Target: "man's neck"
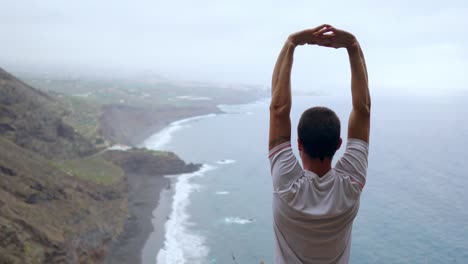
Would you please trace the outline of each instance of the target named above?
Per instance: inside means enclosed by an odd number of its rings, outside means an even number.
[[[304,169],[312,172],[316,174],[320,177],[321,177],[328,173],[331,169],[331,164],[332,160],[330,158],[326,158],[322,161],[319,159],[303,159],[303,165]]]

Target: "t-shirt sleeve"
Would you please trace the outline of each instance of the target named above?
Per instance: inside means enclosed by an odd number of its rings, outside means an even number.
[[[292,150],[290,141],[280,144],[269,151],[269,157],[274,191],[282,191],[288,189],[296,179],[300,176],[303,171],[299,163]]]
[[[335,170],[343,172],[349,176],[353,184],[357,184],[362,191],[364,184],[365,186],[368,164],[368,159],[369,145],[368,143],[358,139],[354,139],[350,138],[347,143],[345,152],[341,158],[340,158],[335,166]]]

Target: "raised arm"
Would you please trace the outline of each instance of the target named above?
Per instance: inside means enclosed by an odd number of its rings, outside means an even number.
[[[371,109],[371,100],[368,85],[368,79],[366,66],[364,56],[357,40],[355,39],[354,43],[349,47],[347,49],[349,57],[351,69],[351,81],[352,103],[353,108],[349,117],[348,130],[348,138],[354,138],[369,142]]]
[[[272,78],[272,85],[270,111],[269,145],[270,150],[276,146],[291,139],[291,127],[290,112],[292,103],[291,94],[291,83],[290,78],[293,62],[293,57],[295,46],[290,36],[285,43],[278,57],[274,70]]]
[[[353,35],[345,31],[330,27],[330,35],[332,41],[328,43],[320,44],[319,45],[337,48],[346,48],[348,53],[351,69],[352,110],[349,118],[348,129],[348,138],[354,138],[369,142],[370,124],[371,100],[368,85],[367,69],[363,53],[357,40]]]
[[[328,25],[322,25],[315,28],[302,31],[290,35],[286,41],[277,59],[273,73],[272,80],[272,97],[270,107],[269,150],[284,142],[290,141],[291,137],[291,126],[290,113],[292,104],[291,89],[291,74],[293,62],[293,56],[296,45],[312,44],[316,44],[324,38],[328,38],[323,34],[329,31]]]

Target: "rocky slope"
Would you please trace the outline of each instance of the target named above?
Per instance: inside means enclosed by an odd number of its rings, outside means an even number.
[[[123,182],[107,186],[93,184],[71,176],[55,167],[51,162],[34,153],[19,146],[8,140],[0,138],[0,263],[98,263],[106,255],[108,242],[121,231],[126,215],[127,204],[125,186]]]
[[[177,120],[189,117],[211,113],[218,113],[222,112],[215,106],[188,106],[182,107],[170,106],[145,108],[123,105],[115,105],[114,104],[104,106],[101,111],[99,133],[105,138],[111,141],[131,146],[136,146],[153,133],[169,125],[171,121]]]
[[[96,151],[92,143],[79,134],[75,132],[74,128],[70,126],[63,121],[63,117],[67,114],[67,110],[60,105],[56,100],[44,93],[31,87],[0,68],[0,136],[8,139],[20,146],[38,153],[48,158],[74,158],[91,154]]]
[[[133,149],[126,151],[113,150],[107,151],[102,154],[105,158],[120,166],[127,174],[144,174],[156,176],[187,173],[195,171],[199,169],[201,165],[191,163],[187,164],[178,157],[178,156],[171,152],[157,151],[153,151],[145,149],[141,149],[133,148]]]
[[[187,165],[173,154],[151,152],[144,150],[133,150],[129,152],[113,151],[96,154],[98,151],[91,142],[81,135],[63,120],[68,113],[68,109],[54,99],[22,82],[0,68],[0,264],[55,263],[102,263],[112,243],[119,237],[132,213],[128,208],[129,175],[142,174],[151,177],[166,174],[175,174],[196,170],[199,166],[191,164]]]

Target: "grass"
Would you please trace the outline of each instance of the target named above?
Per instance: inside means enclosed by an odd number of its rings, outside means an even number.
[[[154,156],[169,157],[175,156],[174,155],[174,153],[166,151],[155,150],[144,148],[133,148],[129,150],[133,152],[141,152],[151,154]]]
[[[254,94],[259,91],[254,92],[243,89],[221,88],[215,84],[180,84],[162,81],[158,82],[154,82],[143,79],[126,80],[120,79],[111,80],[83,78],[48,79],[44,77],[36,77],[24,75],[22,78],[28,83],[35,87],[50,93],[53,92],[86,100],[92,100],[103,105],[108,104],[122,104],[149,108],[164,105],[178,106],[178,107],[214,105],[228,103],[237,103],[250,101],[259,96]],[[177,99],[176,96],[188,95],[208,97],[213,98],[213,101],[194,101]]]
[[[74,127],[77,131],[79,133],[93,142],[96,142],[96,139],[100,137],[98,133],[99,117],[101,109],[101,105],[93,100],[87,100],[80,98],[69,96],[62,96],[56,98],[61,101],[70,112],[69,114],[65,116],[64,121]]]
[[[59,161],[55,161],[54,165],[68,174],[85,180],[94,182],[99,184],[108,185],[115,183],[122,179],[124,177],[124,173],[121,168],[106,160],[100,156],[92,156],[86,158],[70,160]]]

